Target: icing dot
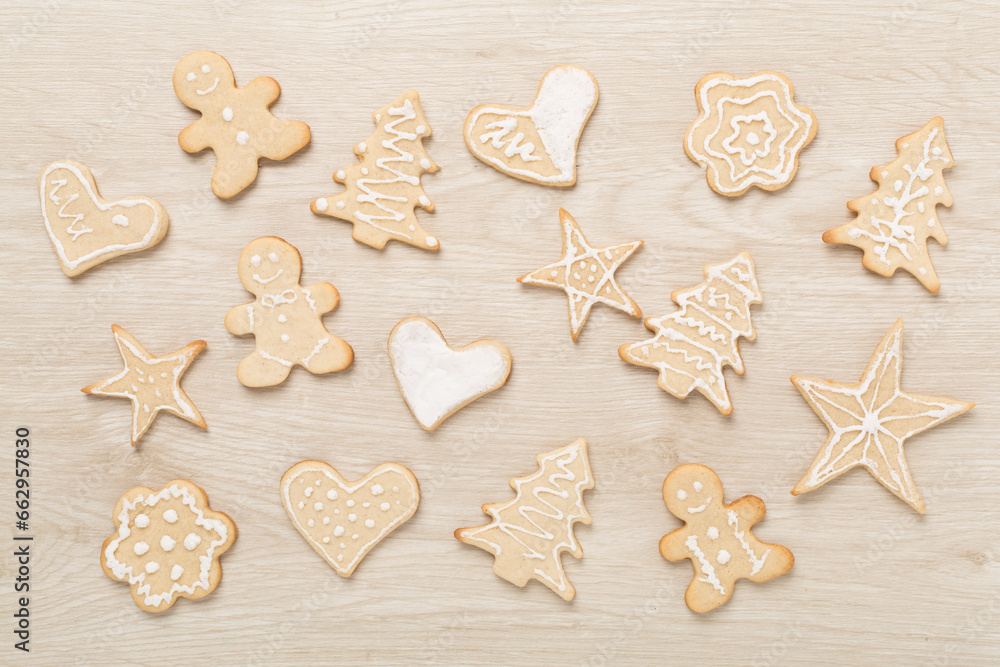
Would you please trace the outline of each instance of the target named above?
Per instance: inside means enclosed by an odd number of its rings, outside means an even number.
[[[731,559],[731,555],[728,551],[724,550],[720,550],[716,557],[717,562],[721,564],[726,564]]]
[[[352,513],[348,515],[348,520],[351,522],[355,522],[357,518],[357,515],[353,513]]]
[[[389,503],[388,502],[384,502],[380,505],[380,509],[384,511],[388,511],[391,507]]]
[[[558,275],[558,271],[556,270],[552,270],[551,272],[551,276],[554,277],[555,277]]]
[[[280,338],[282,342],[287,343],[290,341],[291,337],[287,334],[282,334]]]
[[[309,519],[307,522],[307,526],[309,527],[313,527],[315,526],[315,522],[313,519]]]
[[[934,188],[934,192],[935,196],[940,196],[942,195],[944,191],[942,186],[937,186]]]
[[[425,158],[420,161],[420,166],[425,170],[429,170],[432,166],[432,164],[430,160],[426,158]]]
[[[141,528],[145,528],[149,525],[150,521],[149,517],[145,514],[137,514],[134,520],[135,525]]]
[[[318,486],[317,487],[321,485],[321,480],[317,480],[314,482],[314,486]]]
[[[316,502],[313,507],[317,511],[322,511],[324,505],[320,502]]]
[[[754,146],[758,145],[760,143],[760,139],[758,135],[754,132],[749,132],[747,135],[746,140],[749,145]]]
[[[422,134],[426,131],[426,127],[423,125],[419,125],[415,128],[415,132],[418,134]]]
[[[326,493],[326,497],[330,500],[336,500],[338,497],[338,493],[335,489],[331,489]]]
[[[361,170],[362,175],[368,175],[369,171],[366,167],[362,167]]]
[[[326,536],[322,538],[322,542],[324,543],[328,543],[330,542],[330,538],[327,536]]]
[[[719,537],[719,531],[717,527],[712,526],[707,529],[707,533],[708,537],[714,540]]]
[[[356,540],[357,539],[359,538],[359,534],[358,533],[354,533],[353,535],[352,533],[352,539]]]
[[[345,207],[345,202],[343,201],[337,201],[336,205],[338,209],[344,209]]]
[[[365,526],[368,528],[374,528],[375,526],[375,522],[371,519],[367,519],[365,522]]]
[[[349,499],[348,501],[347,499],[346,506],[349,507],[354,507],[356,503],[355,502],[353,499]]]
[[[344,558],[343,554],[339,554],[337,557],[338,562],[339,561],[343,561]]]
[[[255,267],[259,267],[262,261],[260,256],[258,255],[253,255],[250,260],[251,264]]]
[[[140,541],[133,546],[133,550],[135,554],[140,556],[145,554],[149,550],[149,546],[145,541]]]
[[[150,574],[154,573],[159,570],[159,564],[155,561],[148,561],[145,566],[145,571]]]
[[[202,541],[201,537],[196,534],[192,532],[188,534],[185,538],[183,543],[186,549],[190,551],[195,549]]]
[[[431,202],[427,196],[423,195],[419,197],[418,201],[421,206],[426,207],[430,206]]]
[[[308,487],[304,490],[304,494],[306,498],[310,497],[313,491],[313,487]]]
[[[902,189],[903,184],[901,180],[896,180],[893,185],[893,189],[898,192]]]
[[[279,256],[275,253],[273,252],[268,255],[269,260],[273,263],[277,263],[279,260]],[[319,484],[317,481],[316,485],[318,486]]]
[[[328,209],[329,204],[327,198],[320,198],[315,201],[315,206],[317,211],[324,212]]]
[[[170,509],[163,513],[163,519],[169,523],[173,524],[178,520],[178,516],[176,510]]]
[[[287,322],[287,316],[284,314],[279,314],[277,319],[279,323],[283,323]]]
[[[123,227],[127,227],[129,223],[127,216],[120,214],[118,214],[112,217],[112,223]]]
[[[335,176],[338,180],[342,180],[346,178],[346,173],[342,170],[340,170],[336,172]]]
[[[241,145],[246,145],[249,139],[249,134],[245,131],[241,131],[237,134],[236,139],[237,143]]]
[[[211,72],[211,69],[209,65],[205,64],[206,65],[202,65],[201,69],[202,73],[207,73]]]
[[[367,144],[364,142],[362,142],[357,145],[357,148],[358,152],[365,152],[367,148]]]
[[[595,281],[595,277],[592,275],[590,276],[588,276],[588,282],[593,282]]]
[[[342,542],[338,545],[341,549],[345,549],[346,548],[346,544]],[[343,558],[341,557],[343,556],[339,557],[337,558]]]
[[[227,107],[223,109],[222,115],[224,120],[228,122],[233,119],[233,111],[231,107]]]
[[[325,525],[328,525],[331,521],[330,517],[324,517],[322,522],[324,526]]]
[[[685,500],[687,497],[687,492],[682,489],[678,489],[676,493],[677,498],[681,500]]]
[[[168,535],[161,536],[160,544],[162,551],[168,552],[172,550],[176,545],[176,541]]]
[[[695,481],[693,484],[693,489],[697,492],[701,492],[703,489],[703,485],[700,481]]]
[[[918,271],[920,275],[926,275],[927,273],[927,269],[923,267],[920,267]]]
[[[298,509],[300,510],[304,509],[305,505],[305,503],[301,501],[298,504]]]
[[[183,567],[179,565],[175,564],[171,570],[170,576],[171,580],[176,581],[181,577],[184,571]]]
[[[426,244],[430,247],[435,247],[439,244],[436,238],[432,236],[428,236],[426,239]]]
[[[192,81],[196,79],[197,77],[195,73],[193,72],[189,72],[186,76],[187,81]]]
[[[334,536],[339,537],[343,535],[345,531],[344,527],[340,525],[339,525],[335,527],[334,532],[333,531]]]

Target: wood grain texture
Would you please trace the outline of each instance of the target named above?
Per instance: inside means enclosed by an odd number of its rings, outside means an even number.
[[[1000,547],[997,350],[1000,253],[998,6],[973,1],[582,3],[578,1],[304,3],[295,10],[264,2],[50,2],[0,5],[5,136],[1,171],[3,292],[0,304],[0,450],[4,522],[13,521],[13,432],[20,424],[32,428],[33,514],[32,663],[262,664],[364,663],[757,664],[858,662],[983,664],[1000,655]],[[746,375],[726,372],[735,411],[725,418],[700,395],[678,402],[657,387],[655,373],[620,362],[616,347],[648,336],[639,319],[596,306],[576,345],[571,342],[564,295],[517,284],[514,279],[559,257],[558,207],[571,211],[593,245],[646,240],[617,277],[649,317],[671,311],[670,291],[700,283],[702,266],[751,251],[765,302],[753,311],[759,338],[742,344]],[[909,440],[905,452],[928,512],[920,517],[860,470],[798,499],[788,495],[824,440],[825,429],[787,379],[792,373],[853,382],[896,317],[905,318],[903,388],[978,402],[969,414]],[[217,592],[154,617],[134,607],[126,588],[103,575],[97,559],[118,496],[135,484],[156,487],[181,476],[199,484],[240,527]],[[730,199],[713,194],[681,145],[696,110],[692,87],[707,72],[749,73],[777,69],[795,82],[796,101],[814,110],[820,128],[789,188]],[[299,369],[279,388],[255,391],[239,384],[234,371],[254,343],[225,332],[226,310],[249,300],[234,271],[241,247],[264,234],[284,237],[304,254],[303,284],[331,281],[343,297],[325,325],[354,346],[357,362],[346,372],[317,378]],[[895,157],[894,140],[941,114],[957,165],[945,175],[956,205],[939,213],[952,243],[930,249],[943,289],[933,296],[908,274],[884,279],[862,268],[859,250],[822,244],[820,233],[851,219],[844,203],[874,190],[868,170]],[[576,528],[585,557],[563,559],[578,596],[568,604],[538,583],[518,589],[491,573],[492,557],[453,539],[452,530],[484,521],[479,505],[509,498],[508,478],[535,470],[535,456],[586,436],[597,487],[585,497],[594,524]],[[336,191],[332,172],[355,161],[350,148],[372,133],[371,113],[410,89],[418,90],[433,133],[424,146],[443,170],[422,180],[437,210],[419,219],[443,246],[433,254],[394,242],[380,252],[352,241],[350,225],[311,214],[308,202]],[[793,571],[765,585],[741,582],[731,602],[709,615],[695,616],[682,603],[691,568],[661,559],[658,538],[678,525],[659,497],[663,476],[681,462],[704,462],[721,476],[729,501],[749,492],[763,498],[769,511],[755,534],[795,552]],[[185,155],[176,134],[197,117],[174,96],[170,76],[178,60],[196,48],[216,50],[232,63],[239,86],[266,74],[283,86],[274,114],[310,123],[313,142],[286,162],[264,164],[255,184],[228,202],[210,193],[211,154]],[[309,457],[329,462],[352,478],[385,461],[399,461],[419,477],[423,499],[415,517],[372,552],[348,581],[338,577],[295,532],[278,501],[278,480],[289,465]],[[578,183],[571,189],[549,189],[506,177],[472,157],[461,138],[464,116],[478,103],[528,104],[544,71],[564,61],[587,67],[600,83],[600,100],[580,143]],[[43,228],[35,180],[43,165],[68,156],[91,166],[103,195],[144,194],[165,205],[171,226],[160,246],[103,265],[74,280],[63,275]],[[434,433],[423,432],[405,406],[390,371],[385,341],[395,323],[410,314],[431,317],[455,346],[486,336],[508,345],[515,364],[508,386],[459,412]],[[122,324],[156,355],[201,338],[209,344],[185,377],[184,386],[209,423],[207,432],[162,414],[135,449],[128,446],[129,403],[83,395],[79,389],[121,368],[110,324]],[[9,661],[14,594],[5,582],[0,597],[0,656]],[[4,549],[4,577],[15,571],[10,549]]]

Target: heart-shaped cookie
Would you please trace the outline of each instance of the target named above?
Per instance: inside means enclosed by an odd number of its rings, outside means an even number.
[[[409,317],[399,322],[389,336],[388,345],[390,360],[400,390],[407,405],[424,430],[433,431],[446,419],[468,404],[504,385],[510,373],[512,362],[511,355],[505,346],[493,340],[483,339],[460,348],[450,348],[437,325],[424,317]]]
[[[349,577],[374,546],[411,517],[418,507],[420,497],[418,481],[409,469],[397,463],[382,463],[358,481],[349,482],[332,466],[321,461],[305,460],[294,465],[282,476],[280,489],[282,502],[295,527],[313,548],[342,576]]]
[[[465,142],[476,157],[500,171],[519,179],[551,186],[572,186],[576,181],[576,164],[577,146],[584,127],[598,100],[598,85],[592,74],[581,66],[561,65],[549,70],[542,79],[534,101],[529,107],[517,109],[504,105],[480,105],[471,111],[464,125]]]
[[[46,229],[66,275],[75,276],[117,256],[155,246],[163,237],[168,225],[168,217],[163,207],[154,200],[142,197],[106,201],[99,194],[91,171],[84,165],[70,161],[52,163],[42,170],[39,182],[39,192]]]

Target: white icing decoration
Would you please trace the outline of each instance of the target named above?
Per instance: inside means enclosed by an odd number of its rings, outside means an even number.
[[[145,513],[141,513],[135,516],[134,521],[137,527],[142,528],[147,527],[150,523],[150,518]]]
[[[178,564],[174,564],[171,570],[170,577],[172,581],[177,581],[183,574],[184,570],[182,566]]]
[[[726,595],[726,590],[717,576],[714,568],[698,545],[697,537],[693,535],[689,535],[684,544],[695,557],[700,569],[704,576],[699,578],[698,581],[708,583],[722,595]]]
[[[233,111],[231,107],[225,107],[222,113],[223,119],[228,122],[232,120],[234,116]]]
[[[245,131],[239,131],[236,136],[236,140],[239,145],[246,145],[249,139],[249,134]]]
[[[150,547],[145,541],[140,541],[135,543],[133,547],[133,552],[137,555],[141,556],[148,552]]]
[[[176,545],[176,541],[168,535],[162,535],[160,542],[161,549],[166,552],[171,551]]]
[[[328,208],[329,204],[327,198],[321,198],[316,200],[315,204],[317,210],[321,212],[325,212]]]
[[[185,538],[183,543],[186,549],[190,551],[198,547],[202,540],[200,536],[192,532],[188,534]]]

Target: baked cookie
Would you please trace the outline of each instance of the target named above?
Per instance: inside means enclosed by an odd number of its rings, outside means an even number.
[[[799,152],[815,138],[817,127],[815,115],[807,108],[793,103],[793,84],[783,75],[773,71],[762,71],[742,80],[726,73],[714,73],[704,76],[694,88],[701,116],[689,127],[685,137],[685,150],[691,159],[707,169],[707,182],[715,192],[728,196],[739,196],[753,186],[770,191],[778,190],[789,183],[797,170]]]
[[[438,250],[439,240],[423,231],[413,210],[418,206],[431,213],[435,207],[423,190],[420,180],[421,174],[440,170],[424,150],[422,141],[432,133],[422,110],[418,92],[410,90],[405,93],[391,104],[373,113],[373,119],[377,127],[376,132],[353,148],[360,163],[338,171],[334,175],[334,180],[345,185],[345,190],[334,197],[316,199],[311,205],[311,211],[350,222],[354,225],[352,237],[357,241],[379,249],[393,239],[428,250]]]
[[[114,200],[107,200],[100,196],[93,176],[89,168],[77,162],[66,160],[50,164],[42,170],[39,181],[39,191],[45,227],[58,256],[62,269],[67,276],[73,277],[115,257],[155,246],[165,235],[168,225],[168,214],[157,201],[144,197],[133,197]]]
[[[559,209],[563,238],[563,256],[559,261],[516,279],[521,283],[559,288],[565,291],[569,300],[569,312],[572,337],[575,343],[594,303],[603,303],[635,317],[641,317],[641,310],[638,305],[618,284],[615,278],[615,272],[644,242],[640,240],[597,249],[590,246],[573,217],[565,209]]]
[[[184,57],[173,71],[173,88],[184,105],[203,113],[201,118],[181,131],[178,138],[181,148],[191,154],[211,147],[217,157],[211,182],[213,192],[222,199],[229,199],[243,190],[255,180],[260,159],[284,160],[308,144],[311,136],[309,126],[302,122],[280,120],[267,110],[280,94],[280,85],[271,77],[258,77],[242,88],[237,88],[231,66],[221,55],[208,51],[196,51]]]
[[[815,412],[828,427],[829,435],[805,475],[790,492],[795,495],[811,491],[856,466],[863,466],[886,488],[921,514],[925,513],[925,505],[914,484],[903,453],[903,444],[906,439],[966,412],[976,404],[953,399],[909,394],[900,387],[903,320],[899,319],[881,341],[859,382],[851,384],[792,376],[791,380]]]
[[[583,503],[583,492],[595,486],[588,458],[586,441],[582,438],[560,449],[537,457],[539,470],[528,476],[511,478],[510,485],[516,492],[515,498],[506,502],[483,505],[482,510],[492,518],[489,524],[456,530],[455,535],[458,540],[490,552],[495,556],[493,573],[522,588],[531,579],[538,580],[568,602],[575,596],[575,589],[566,577],[560,560],[563,551],[581,559],[583,552],[573,533],[573,525],[578,522],[590,525],[592,519]]]
[[[739,350],[739,337],[755,340],[756,332],[750,319],[750,305],[761,303],[762,298],[756,282],[754,266],[751,256],[745,252],[725,264],[707,265],[704,269],[705,281],[693,288],[673,292],[671,297],[681,308],[666,316],[645,319],[645,326],[656,333],[653,338],[620,346],[619,355],[625,362],[659,370],[658,386],[681,400],[696,389],[707,398],[726,416],[733,411],[722,369],[728,365],[741,375],[745,368]]]
[[[584,127],[597,103],[599,93],[596,79],[584,68],[573,65],[561,65],[551,69],[544,75],[533,103],[525,108],[515,108],[504,105],[480,105],[471,111],[464,124],[464,138],[469,149],[477,158],[501,172],[522,180],[552,186],[565,187],[575,185],[577,148]]]
[[[505,384],[511,371],[512,359],[508,349],[497,341],[486,339],[479,340],[460,348],[450,347],[439,329],[430,319],[415,316],[403,319],[393,328],[388,341],[389,357],[399,388],[408,407],[424,430],[433,431],[445,420],[462,408],[488,393],[497,390]]]
[[[105,573],[112,579],[129,583],[134,603],[147,612],[161,612],[171,607],[179,598],[200,599],[215,590],[222,576],[220,557],[233,543],[237,534],[236,524],[226,513],[211,510],[205,492],[190,481],[178,479],[157,491],[144,487],[135,487],[120,497],[113,513],[116,534],[103,541],[101,563]]]
[[[170,354],[160,357],[149,354],[136,338],[118,325],[112,324],[112,331],[124,363],[124,369],[116,375],[83,388],[84,393],[95,395],[127,398],[132,401],[131,442],[133,447],[146,431],[158,413],[165,410],[203,428],[207,426],[205,420],[180,386],[181,378],[194,359],[208,345],[202,340],[197,340]]]
[[[685,594],[685,601],[691,610],[703,614],[729,601],[737,581],[743,578],[758,582],[764,582],[788,572],[794,564],[794,558],[790,550],[781,545],[762,543],[752,532],[751,528],[765,516],[765,504],[757,496],[747,495],[725,505],[721,479],[710,468],[699,464],[682,464],[666,476],[663,486],[663,498],[670,512],[685,522],[684,526],[669,533],[660,540],[659,549],[662,556],[672,562],[689,559],[694,567],[694,576]]]
[[[824,242],[856,246],[864,251],[862,265],[880,275],[890,278],[899,267],[910,272],[932,293],[939,292],[940,284],[929,256],[926,239],[933,238],[943,246],[949,242],[936,214],[936,205],[951,206],[953,201],[944,181],[943,170],[952,167],[954,162],[944,135],[943,118],[935,117],[920,130],[896,140],[898,157],[887,165],[873,167],[869,175],[879,186],[871,195],[848,202],[847,207],[858,215],[855,220],[823,233]]]
[[[266,387],[283,383],[294,365],[299,365],[316,375],[344,370],[353,363],[353,349],[345,341],[330,334],[322,323],[322,316],[336,308],[339,302],[339,293],[331,283],[321,283],[307,287],[299,285],[303,260],[297,249],[282,239],[275,237],[262,237],[253,241],[242,250],[238,265],[239,277],[245,288],[257,297],[253,303],[234,307],[226,314],[225,327],[234,335],[255,335],[257,348],[239,364],[237,375],[241,383],[249,387]]]
[[[410,470],[397,463],[383,463],[358,480],[349,482],[335,469],[325,462],[306,460],[295,464],[282,476],[280,488],[282,502],[294,526],[318,554],[343,577],[350,576],[364,557],[383,539],[413,516],[419,504],[420,494],[418,482]]]

